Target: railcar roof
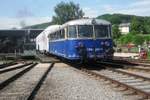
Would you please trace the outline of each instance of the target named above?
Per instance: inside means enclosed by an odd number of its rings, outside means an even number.
[[[61,25],[53,25],[49,26],[36,37],[38,38],[42,37],[43,33],[44,34],[47,36],[51,33],[55,31],[60,29]]]
[[[60,29],[61,25],[52,25],[48,27],[43,31],[45,35],[46,34],[47,35],[59,29]]]
[[[79,19],[70,21],[64,24],[63,27],[70,25],[94,25],[92,24],[97,25],[110,25],[111,23],[107,21],[102,19],[88,18],[86,19]]]

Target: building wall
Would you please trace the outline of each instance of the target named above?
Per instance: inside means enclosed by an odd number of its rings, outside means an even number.
[[[120,32],[123,34],[128,34],[130,32],[130,28],[127,26],[123,27],[119,27]]]

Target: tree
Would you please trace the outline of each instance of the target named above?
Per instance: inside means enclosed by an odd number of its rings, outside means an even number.
[[[145,31],[144,25],[144,21],[137,18],[138,17],[133,17],[132,21],[131,22],[131,33],[138,34],[143,34]]]
[[[145,39],[144,38],[142,35],[134,35],[133,40],[132,40],[135,45],[142,45],[143,44]]]
[[[121,35],[121,33],[119,29],[118,25],[113,25],[112,29],[113,35],[113,36],[114,39],[118,39]]]
[[[52,20],[53,24],[62,24],[70,20],[82,18],[84,15],[83,11],[82,10],[81,8],[80,10],[79,4],[75,4],[72,2],[67,3],[63,2],[61,2],[57,5],[56,6],[54,10],[55,10],[55,14],[57,15],[53,16]]]
[[[150,34],[150,19],[146,18],[145,17],[144,24],[144,34]]]

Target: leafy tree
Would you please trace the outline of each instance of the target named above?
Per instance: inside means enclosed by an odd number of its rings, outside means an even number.
[[[136,17],[134,17],[131,22],[131,32],[134,33],[139,33],[140,31],[139,30],[140,26],[140,22],[138,21]]]
[[[135,45],[142,45],[144,42],[144,37],[141,35],[136,35],[132,38],[134,39],[132,40]]]
[[[144,34],[150,34],[150,19],[146,18],[145,18],[143,26],[144,28]]]
[[[131,21],[131,20],[134,16],[135,15],[131,15],[119,14],[106,14],[99,16],[96,18],[108,20],[109,21],[113,24],[127,23]]]
[[[147,29],[146,25],[147,27],[146,19],[143,18],[142,20],[141,18],[139,19],[136,17],[134,17],[131,22],[131,32],[135,34],[147,34],[147,33],[146,27]]]
[[[113,25],[112,30],[113,34],[113,38],[116,39],[118,39],[121,35],[121,31],[120,33],[119,26],[117,25]]]
[[[143,36],[145,41],[149,42],[150,40],[150,35],[145,35]]]
[[[61,2],[57,5],[56,5],[55,9],[53,10],[55,10],[55,14],[57,15],[53,16],[52,21],[54,24],[62,24],[70,20],[82,18],[84,15],[83,11],[82,10],[81,8],[80,10],[79,4],[75,4],[72,2],[67,3],[63,2]]]
[[[130,43],[131,43],[133,39],[133,35],[129,33],[129,34],[126,35],[124,41],[125,44]]]
[[[146,35],[138,34],[129,33],[129,34],[121,36],[118,40],[119,43],[125,45],[123,44],[134,43],[136,45],[142,45],[146,40],[147,42],[150,41],[150,35]]]
[[[113,25],[116,24],[118,25],[122,23],[129,23],[130,21],[131,25],[131,33],[136,34],[150,34],[150,17],[145,17],[132,15],[118,14],[106,14],[99,16],[96,18],[103,19],[110,21]]]

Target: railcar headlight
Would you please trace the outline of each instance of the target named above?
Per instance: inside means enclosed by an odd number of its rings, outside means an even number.
[[[104,45],[104,42],[102,40],[101,45]]]
[[[75,47],[75,48],[79,48],[84,47],[84,44],[81,42],[79,42]]]
[[[105,46],[110,46],[110,43],[107,41],[105,41]]]
[[[80,47],[84,47],[84,44],[81,42],[79,42],[78,45]]]

